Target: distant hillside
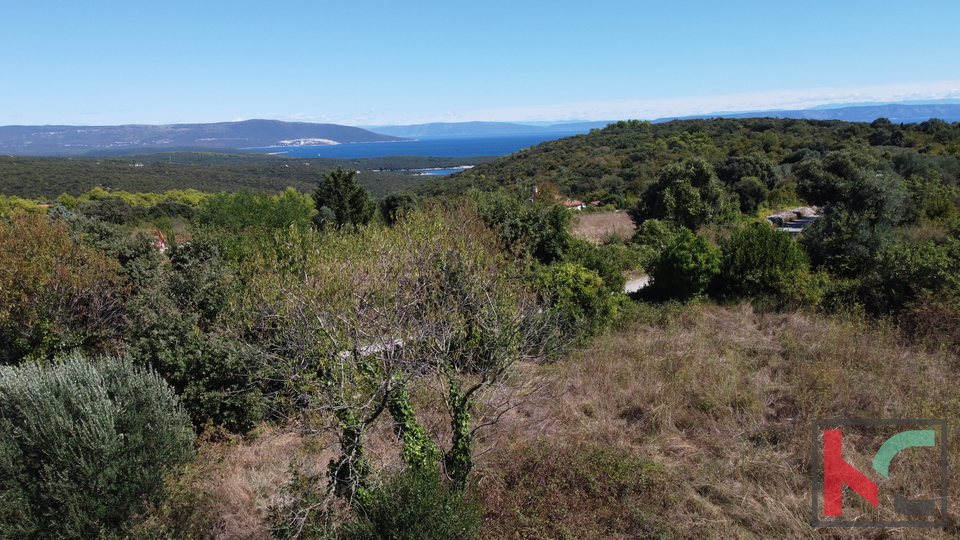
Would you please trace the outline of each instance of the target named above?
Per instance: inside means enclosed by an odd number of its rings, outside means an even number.
[[[735,113],[714,113],[702,115],[660,118],[652,122],[657,123],[680,119],[715,118],[748,118],[771,117],[818,120],[841,120],[853,122],[871,122],[879,118],[886,118],[895,123],[921,123],[934,117],[949,122],[960,121],[960,104],[923,104],[917,105],[887,104],[870,106],[856,106],[826,109],[784,110],[777,110]]]
[[[450,137],[520,134],[531,133],[587,133],[592,129],[605,127],[610,121],[589,122],[554,124],[545,126],[521,124],[505,122],[477,122],[433,123],[395,126],[363,126],[374,132],[393,136],[414,138]]]
[[[847,150],[891,163],[890,168],[905,178],[935,170],[943,183],[960,186],[960,125],[928,120],[921,123],[872,123],[825,120],[757,118],[720,119],[689,119],[658,123],[635,121],[618,122],[590,133],[549,141],[453,175],[431,179],[416,189],[423,195],[456,196],[472,188],[487,190],[509,188],[524,196],[530,193],[533,186],[552,186],[565,196],[585,201],[609,201],[621,207],[654,184],[662,167],[693,157],[702,158],[718,167],[732,157],[752,156],[769,171],[771,180],[788,178],[793,165],[805,159],[822,158],[832,151]]]
[[[228,122],[205,124],[93,126],[0,126],[0,153],[24,155],[54,155],[115,154],[125,150],[149,151],[186,150],[233,150],[256,147],[293,146],[404,140],[399,137],[374,133],[360,128],[331,124],[295,123],[272,120],[250,120],[239,122]]]

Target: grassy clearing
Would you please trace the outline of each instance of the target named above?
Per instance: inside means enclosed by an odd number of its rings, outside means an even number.
[[[626,239],[630,238],[635,228],[634,224],[625,211],[603,213],[586,213],[575,216],[572,225],[572,232],[573,236],[599,244],[611,236],[616,236]]]
[[[639,307],[632,321],[598,341],[593,348],[541,369],[554,381],[555,399],[518,409],[490,443],[480,479],[489,512],[485,538],[551,537],[556,538],[787,538],[820,537],[810,525],[810,421],[815,418],[957,418],[960,412],[958,359],[944,352],[924,352],[898,342],[896,330],[871,321],[793,313],[758,313],[748,305],[730,307],[690,306]],[[917,530],[829,529],[834,537],[914,537]],[[955,517],[950,531],[923,529],[926,537],[949,537],[959,532]],[[874,441],[855,434],[849,438],[854,447],[869,446]],[[949,482],[954,502],[958,494],[956,472]],[[958,437],[954,421],[948,447],[956,448]]]
[[[949,418],[951,449],[960,444],[960,362],[950,349],[907,345],[893,326],[855,317],[830,317],[800,312],[759,312],[747,304],[726,307],[709,304],[649,306],[638,303],[618,326],[586,348],[548,366],[523,366],[522,378],[547,384],[542,393],[512,409],[480,439],[475,474],[485,507],[483,538],[820,538],[913,538],[917,529],[813,529],[810,525],[810,421],[815,418]],[[280,497],[277,487],[288,478],[288,464],[298,460],[319,472],[329,459],[323,443],[308,444],[294,435],[268,434],[252,441],[210,444],[193,472],[194,501],[185,518],[197,521],[197,538],[267,538],[266,509]],[[949,479],[953,515],[949,529],[920,529],[925,538],[948,538],[960,534],[956,513],[960,482],[955,469]],[[373,456],[397,455],[388,426],[374,429]],[[854,431],[844,438],[851,451],[875,444],[871,435]],[[881,519],[894,517],[856,503],[857,496],[848,491],[844,498],[852,512],[872,512]],[[443,430],[438,417],[425,419],[429,430]],[[854,462],[861,471],[870,470],[869,463]],[[380,465],[390,470],[398,465],[381,461]]]

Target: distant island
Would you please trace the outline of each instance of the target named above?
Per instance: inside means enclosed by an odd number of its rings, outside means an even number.
[[[251,148],[282,147],[368,142],[403,141],[402,137],[375,133],[360,128],[340,125],[268,120],[250,120],[246,121],[200,124],[92,126],[0,126],[0,153],[12,155],[80,155],[86,154],[109,155],[166,151],[234,151]]]

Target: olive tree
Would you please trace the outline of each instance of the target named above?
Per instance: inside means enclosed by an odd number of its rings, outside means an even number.
[[[472,466],[471,450],[476,431],[490,422],[475,419],[492,393],[507,401],[511,392],[503,390],[517,361],[539,358],[563,340],[549,310],[543,310],[539,296],[522,284],[519,267],[498,251],[498,239],[475,213],[454,209],[453,214],[437,212],[414,213],[391,228],[363,227],[355,231],[285,231],[289,253],[260,260],[249,269],[252,279],[245,311],[251,315],[236,328],[252,355],[261,361],[259,377],[266,391],[277,397],[277,412],[297,417],[309,433],[333,428],[339,442],[339,457],[330,464],[330,476],[336,492],[362,506],[366,494],[371,466],[364,453],[365,431],[386,412],[392,417],[395,432],[403,444],[403,459],[412,467],[436,466],[439,462],[455,485],[464,485]],[[451,422],[448,441],[431,439],[419,424],[411,393],[441,406]]]

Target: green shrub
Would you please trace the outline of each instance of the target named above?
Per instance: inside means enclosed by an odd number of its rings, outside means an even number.
[[[485,193],[471,192],[470,196],[476,200],[481,215],[486,224],[497,231],[499,237],[505,248],[520,254],[528,254],[543,264],[549,264],[561,259],[568,249],[572,239],[569,230],[571,212],[561,205],[550,205],[541,203],[529,204],[504,192]]]
[[[222,258],[216,244],[201,236],[191,242],[168,249],[169,263],[162,266],[154,279],[140,288],[126,306],[130,327],[124,336],[124,349],[135,364],[152,367],[174,387],[196,426],[212,422],[235,432],[247,432],[262,416],[261,397],[250,384],[247,367],[228,339],[222,336],[219,319],[228,312],[238,281],[231,269]]]
[[[389,194],[378,202],[378,208],[385,223],[392,225],[405,214],[421,208],[423,203],[419,196],[412,192],[405,190]]]
[[[31,363],[17,368],[0,366],[0,538],[40,539],[95,538],[104,533],[119,531],[125,521],[162,491],[162,474],[167,467],[191,458],[193,434],[171,388],[156,374],[136,367],[121,357],[94,362],[76,354],[46,368]]]
[[[894,230],[889,223],[874,223],[870,218],[836,206],[830,206],[824,209],[823,215],[805,228],[798,241],[803,245],[810,256],[812,264],[817,268],[824,268],[832,274],[847,278],[851,278],[861,275],[871,267],[878,253],[894,241]]]
[[[777,293],[780,289],[780,285],[788,275],[807,270],[809,266],[807,255],[788,233],[776,230],[767,224],[758,222],[736,232],[724,246],[720,272],[714,284],[721,293],[749,297]]]
[[[122,301],[126,293],[127,282],[119,265],[100,251],[86,246],[72,238],[67,228],[43,215],[17,213],[0,223],[0,364],[15,364],[25,361],[46,361],[77,348],[86,352],[99,352],[113,348],[124,326]]]
[[[604,245],[597,246],[585,240],[573,238],[571,241],[564,260],[578,264],[597,273],[603,281],[606,289],[612,293],[622,293],[626,282],[622,272],[623,262],[616,247]]]
[[[751,216],[755,215],[760,204],[768,199],[770,192],[756,177],[746,177],[732,185],[732,191],[738,195],[739,199],[739,207],[741,212]]]
[[[776,287],[776,292],[781,301],[788,305],[805,306],[818,306],[822,301],[825,294],[832,287],[828,273],[822,271],[812,272],[806,269],[802,269],[785,274],[780,280]]]
[[[331,505],[323,476],[304,472],[296,468],[292,469],[292,480],[284,486],[284,496],[280,505],[271,507],[272,535],[279,540],[307,539],[321,540],[418,540],[477,539],[482,520],[482,507],[472,486],[462,489],[438,474],[436,467],[412,467],[386,476],[383,482],[364,491],[362,496],[350,510],[343,506]]]
[[[688,300],[702,295],[714,277],[720,272],[721,252],[705,238],[695,234],[684,227],[665,247],[650,269],[653,291],[662,298]]]
[[[482,520],[481,507],[471,492],[458,490],[439,476],[435,470],[411,468],[390,477],[379,487],[371,490],[360,511],[362,515],[358,521],[343,526],[338,537],[344,540],[377,540],[381,539],[400,540],[463,540],[479,538],[479,531]]]
[[[120,264],[120,273],[129,279],[132,290],[136,291],[154,281],[164,258],[155,245],[156,238],[140,233],[133,235],[125,227],[78,215],[64,217],[62,221],[72,236],[87,246],[103,251],[104,255]]]
[[[943,244],[939,245],[933,242],[911,243],[897,243],[881,251],[876,257],[875,272],[862,279],[862,294],[866,307],[878,312],[899,311],[912,301],[925,294],[960,293],[960,242],[949,237]]]
[[[632,242],[641,245],[645,245],[662,248],[677,234],[677,228],[668,222],[655,219],[649,219],[640,224],[635,230],[631,239]]]
[[[610,293],[597,273],[578,264],[566,262],[556,264],[546,268],[541,277],[542,284],[551,297],[551,307],[556,310],[571,329],[578,329],[587,335],[591,334],[608,325],[613,319],[617,312],[619,304],[618,296]]]
[[[677,233],[677,229],[671,223],[655,219],[648,219],[639,225],[635,230],[630,241],[637,247],[640,263],[647,271],[653,266],[661,250],[669,244]]]

